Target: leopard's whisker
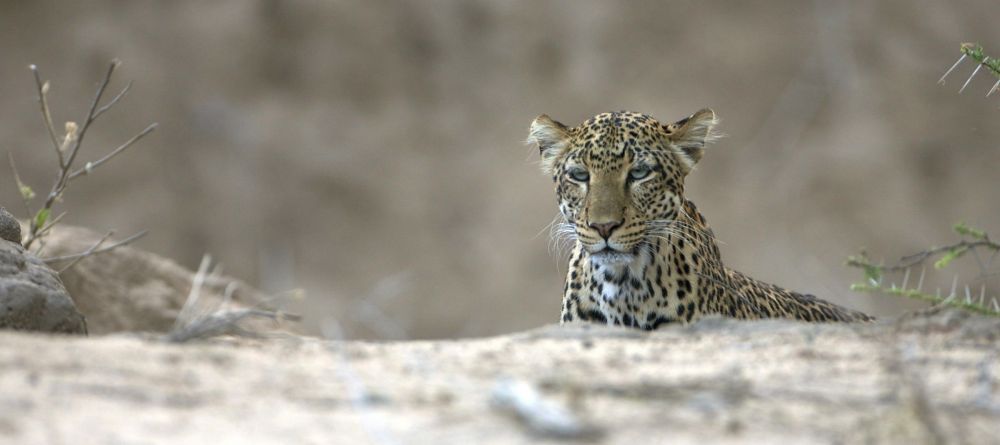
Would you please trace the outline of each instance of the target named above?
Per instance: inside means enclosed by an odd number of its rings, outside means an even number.
[[[648,231],[647,235],[659,238],[667,242],[672,241],[663,235],[669,235],[683,240],[694,246],[700,246],[704,245],[704,241],[698,239],[692,238],[690,234],[668,227],[658,227],[660,228],[655,228]]]
[[[678,220],[654,220],[647,223],[647,225],[656,228],[679,226],[682,228],[688,228],[700,237],[705,238],[713,242],[720,242],[717,238],[708,231],[698,225]]]
[[[571,249],[578,239],[575,227],[571,224],[567,222],[561,213],[559,212],[550,227],[549,255],[554,253],[556,257],[560,258],[564,257],[567,251]]]

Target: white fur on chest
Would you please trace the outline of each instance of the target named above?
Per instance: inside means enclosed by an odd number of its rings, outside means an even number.
[[[635,255],[618,254],[613,256],[591,256],[589,262],[595,281],[600,284],[600,299],[605,302],[609,302],[631,296],[637,292],[631,286],[631,281],[636,279],[642,280],[645,269],[651,259],[646,252]]]

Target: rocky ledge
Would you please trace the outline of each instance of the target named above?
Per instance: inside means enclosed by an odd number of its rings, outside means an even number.
[[[0,332],[0,442],[11,443],[343,443],[532,443],[561,441],[624,444],[647,443],[990,443],[1000,436],[1000,321],[953,310],[937,310],[864,325],[819,325],[782,321],[742,322],[712,318],[688,327],[672,327],[650,333],[591,326],[550,327],[496,338],[382,343],[326,340],[294,336],[269,339],[222,338],[178,345],[162,343],[151,336],[120,334],[88,338]]]
[[[86,334],[87,330],[85,318],[77,309],[72,299],[64,287],[57,273],[34,255],[23,248],[21,244],[21,231],[19,223],[4,209],[0,207],[0,329],[12,329],[60,333]]]

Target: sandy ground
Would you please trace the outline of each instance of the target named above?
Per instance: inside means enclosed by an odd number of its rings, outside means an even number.
[[[674,327],[650,334],[592,326],[549,327],[505,336],[468,340],[378,343],[291,337],[257,340],[226,338],[180,345],[166,344],[149,335],[123,334],[86,338],[0,332],[0,443],[88,444],[93,443],[319,443],[531,443],[564,440],[600,443],[864,443],[994,443],[1000,435],[1000,320],[943,310],[870,325],[811,325],[780,321],[744,322],[710,319],[691,327]],[[497,402],[535,398],[573,428],[560,430],[532,423],[540,413],[507,409]],[[504,391],[520,384],[520,397]]]

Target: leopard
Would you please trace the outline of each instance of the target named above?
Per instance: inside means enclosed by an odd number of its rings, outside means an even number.
[[[687,325],[710,315],[746,320],[776,318],[813,322],[871,322],[875,317],[805,294],[757,280],[725,266],[713,231],[692,200],[685,198],[685,181],[710,144],[720,138],[716,128],[719,121],[714,111],[706,108],[677,121],[665,124],[648,115],[629,111],[601,113],[572,128],[542,114],[530,124],[528,143],[538,147],[542,172],[553,180],[558,203],[557,220],[551,225],[554,238],[571,246],[563,292],[560,323],[587,322],[651,330],[667,325]]]

